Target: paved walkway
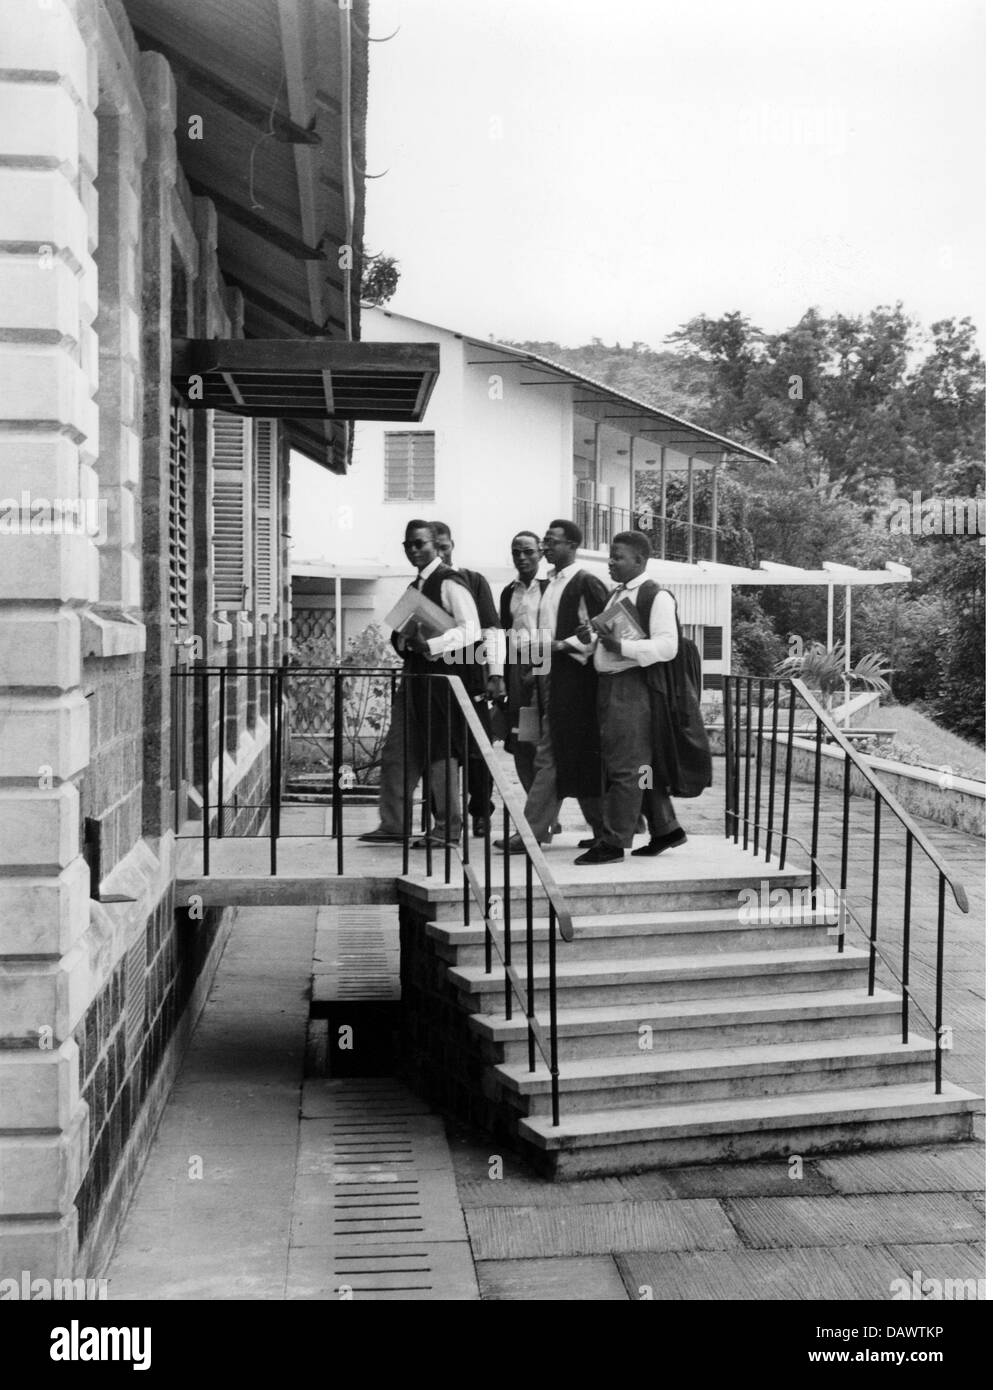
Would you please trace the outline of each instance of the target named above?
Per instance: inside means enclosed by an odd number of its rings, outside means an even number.
[[[323,968],[317,908],[241,909],[211,996],[170,1101],[108,1274],[111,1298],[640,1300],[649,1299],[891,1299],[917,1278],[963,1281],[947,1297],[972,1294],[983,1275],[984,1152],[981,1144],[886,1150],[788,1163],[730,1164],[559,1184],[546,1183],[476,1134],[449,1128],[393,1081],[304,1081],[310,976]],[[946,1055],[947,1078],[975,1090],[981,1089],[984,915],[983,840],[927,824],[932,839],[962,876],[973,907],[967,918],[950,906],[947,923],[945,1018],[954,1028],[954,1045]],[[922,875],[913,896],[912,958],[923,996],[933,978],[934,943],[927,884]],[[853,807],[853,898],[866,887],[872,804]],[[883,882],[885,930],[902,927],[903,860],[888,852]],[[719,833],[723,826],[722,790],[685,805],[684,821],[690,833]],[[571,847],[582,828],[574,804],[567,804],[563,840]],[[810,790],[797,784],[794,824],[802,831]],[[825,846],[841,832],[829,810]]]

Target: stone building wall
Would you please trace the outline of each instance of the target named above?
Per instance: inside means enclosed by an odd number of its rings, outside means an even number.
[[[177,827],[200,812],[192,748],[189,789],[177,785],[172,729],[185,698],[192,739],[199,710],[191,684],[178,696],[172,668],[185,660],[182,639],[199,634],[207,661],[234,665],[283,655],[287,618],[218,612],[212,591],[211,474],[204,452],[204,416],[194,422],[190,538],[194,554],[190,629],[176,631],[168,610],[169,451],[171,338],[177,328],[203,336],[240,334],[239,297],[226,293],[216,267],[216,217],[210,203],[190,197],[177,156],[175,87],[168,65],[159,54],[139,53],[119,0],[45,0],[25,25],[23,0],[0,0],[0,639],[0,1276],[92,1274],[105,1260],[234,916],[174,902]],[[224,798],[236,801],[231,829],[265,828],[269,760],[264,691],[231,674]],[[36,525],[3,507],[23,492],[31,499],[72,499],[96,523],[88,530]],[[83,822],[100,826],[99,900],[90,897],[92,864],[83,859]],[[174,322],[174,285],[189,287],[186,330]],[[208,715],[215,729],[208,780],[216,800],[217,694]]]

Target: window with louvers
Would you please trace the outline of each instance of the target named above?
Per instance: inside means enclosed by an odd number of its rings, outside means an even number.
[[[723,654],[723,627],[705,625],[703,628],[702,659],[708,661],[721,661]]]
[[[256,611],[261,612],[274,612],[277,607],[277,568],[278,541],[277,534],[278,435],[276,420],[258,418],[254,422],[255,488],[255,574]]]
[[[435,438],[433,430],[416,432],[393,432],[385,434],[385,501],[434,501],[435,489]]]
[[[170,406],[168,538],[169,548],[168,593],[170,623],[175,628],[188,628],[190,621],[189,537],[189,413],[182,407],[173,402]]]
[[[251,459],[252,424],[250,419],[212,411],[210,427],[210,448],[213,488],[213,563],[214,605],[217,610],[242,611],[250,607],[252,556],[251,536],[252,532]]]

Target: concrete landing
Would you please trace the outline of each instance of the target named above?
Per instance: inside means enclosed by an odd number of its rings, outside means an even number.
[[[394,1081],[304,1081],[304,1066],[318,915],[312,908],[240,910],[202,1018],[170,1099],[116,1249],[105,1272],[111,1299],[167,1300],[398,1299],[478,1299],[478,1288],[442,1121]]]

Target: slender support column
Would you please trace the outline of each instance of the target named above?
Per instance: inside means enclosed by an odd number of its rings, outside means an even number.
[[[666,527],[666,489],[667,485],[665,463],[666,450],[663,445],[660,456],[660,500],[659,504],[660,514],[660,559],[666,559],[667,540]]]
[[[694,563],[694,478],[693,459],[691,455],[688,460],[687,479],[687,498],[686,502],[687,516],[687,529],[686,558],[688,563]]]

